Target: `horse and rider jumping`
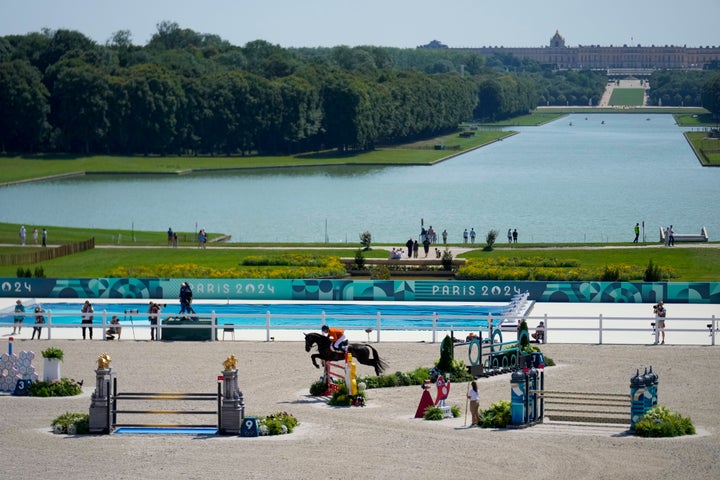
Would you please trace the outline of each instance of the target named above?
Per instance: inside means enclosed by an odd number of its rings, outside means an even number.
[[[374,347],[366,343],[348,343],[343,331],[338,329],[335,333],[342,332],[340,335],[331,337],[329,335],[332,329],[324,325],[323,330],[328,332],[328,336],[317,333],[305,333],[305,350],[309,353],[313,346],[317,346],[318,353],[310,355],[313,365],[317,368],[321,368],[316,359],[324,361],[337,361],[344,360],[346,353],[352,354],[354,360],[362,364],[373,367],[378,377],[387,368],[387,364],[382,360]],[[334,349],[333,344],[338,344]]]

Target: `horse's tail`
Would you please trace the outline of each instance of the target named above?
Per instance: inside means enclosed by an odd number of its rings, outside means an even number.
[[[366,344],[367,347],[371,350],[373,354],[374,364],[375,369],[378,376],[386,370],[388,366],[386,362],[381,359],[376,349],[372,345]]]

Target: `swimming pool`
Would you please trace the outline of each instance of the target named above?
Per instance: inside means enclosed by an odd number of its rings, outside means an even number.
[[[325,303],[305,302],[251,303],[214,303],[196,302],[193,307],[200,318],[209,319],[214,313],[216,324],[226,325],[231,324],[236,328],[255,328],[264,329],[270,325],[276,329],[300,329],[319,325],[324,322],[347,329],[363,329],[381,324],[383,329],[430,329],[434,326],[446,329],[469,329],[486,328],[488,316],[498,320],[507,314],[510,304],[383,302],[329,302]],[[139,326],[148,325],[148,303],[95,303],[94,324],[102,325],[104,316],[106,325],[114,314],[124,324],[131,323]],[[42,304],[48,321],[55,325],[79,325],[81,321],[80,311],[82,302],[49,302]],[[175,303],[162,304],[161,318],[176,317],[181,308]],[[33,312],[35,304],[27,303],[25,327],[34,323]],[[13,317],[12,311],[4,311],[0,317],[0,324],[12,325]]]

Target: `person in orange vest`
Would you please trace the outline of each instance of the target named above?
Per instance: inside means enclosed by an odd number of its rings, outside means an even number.
[[[331,341],[331,348],[333,351],[345,353],[348,345],[348,340],[344,334],[344,330],[336,328],[331,328],[324,324],[321,329],[324,335],[328,336]]]

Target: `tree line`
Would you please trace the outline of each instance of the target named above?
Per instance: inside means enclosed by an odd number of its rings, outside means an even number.
[[[498,120],[530,112],[537,104],[585,105],[601,96],[605,78],[597,72],[545,72],[535,64],[511,58],[484,58],[471,52],[448,49],[404,49],[381,47],[284,48],[259,40],[237,47],[215,35],[198,33],[164,21],[146,45],[133,45],[129,31],[118,31],[102,46],[76,31],[58,30],[0,37],[0,149],[4,152],[60,152],[76,154],[156,154],[207,155],[284,154],[330,149],[361,151],[446,133],[468,120]]]

